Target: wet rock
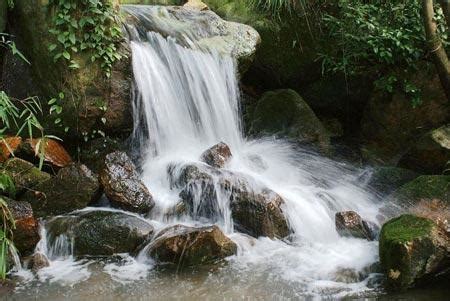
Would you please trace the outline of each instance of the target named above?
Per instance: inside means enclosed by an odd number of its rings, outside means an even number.
[[[242,232],[255,237],[266,236],[273,238],[283,238],[289,235],[290,230],[282,209],[284,201],[279,195],[267,188],[263,187],[257,183],[252,183],[247,179],[240,175],[227,172],[220,172],[219,170],[208,167],[203,167],[192,165],[187,165],[182,169],[176,185],[181,188],[180,198],[185,202],[189,213],[196,218],[205,218],[211,221],[215,221],[219,218],[224,215],[223,202],[228,203],[231,209],[231,213],[236,229]]]
[[[377,229],[378,227],[374,224],[363,220],[360,215],[353,211],[346,211],[342,212],[335,213],[335,223],[337,232],[342,236],[346,237],[350,237],[361,238],[369,240],[374,240],[377,235]]]
[[[39,228],[38,222],[34,216],[32,207],[29,203],[21,201],[15,201],[10,199],[6,199],[9,209],[15,221],[15,225],[16,227],[13,231],[14,243],[21,255],[31,254],[34,250],[36,246],[40,239]]]
[[[50,263],[46,255],[42,253],[38,252],[34,254],[33,255],[30,260],[29,265],[32,271],[36,272],[41,269],[46,267],[50,266]]]
[[[134,253],[140,245],[146,241],[153,232],[153,227],[147,222],[139,217],[121,212],[103,211],[87,211],[78,213],[74,215],[57,217],[51,220],[48,224],[49,243],[52,245],[59,236],[64,235],[68,236],[69,241],[73,239],[73,251],[75,256],[107,256],[119,253]]]
[[[330,135],[317,117],[305,101],[293,90],[278,90],[265,93],[258,102],[251,114],[250,129],[250,134],[258,136],[263,135],[274,135],[281,138],[287,138],[302,144],[309,144],[317,147],[324,152],[328,152],[330,147]]]
[[[431,220],[413,215],[403,215],[384,224],[381,231],[379,247],[381,266],[387,278],[387,287],[392,290],[402,290],[423,284],[449,274],[450,268],[450,237],[435,224]]]
[[[415,172],[407,169],[395,167],[385,166],[387,167],[375,167],[372,172],[367,184],[368,187],[375,191],[379,194],[383,196],[387,195],[391,193],[403,185],[413,180],[420,175]]]
[[[100,181],[104,188],[105,193],[113,206],[136,213],[147,214],[155,206],[152,196],[147,188],[140,179],[135,166],[129,157],[123,152],[114,152],[106,156],[104,167],[100,173]]]
[[[51,177],[51,175],[47,173],[40,170],[31,163],[26,161],[19,158],[12,158],[5,162],[2,168],[2,172],[10,176],[15,184],[17,193],[20,194],[25,191],[30,189],[34,189],[39,184],[49,180]]]
[[[25,143],[29,144],[34,156],[39,157],[40,155],[40,150],[43,149],[45,150],[43,154],[45,162],[48,162],[54,166],[59,167],[63,167],[67,166],[72,163],[72,159],[68,153],[65,149],[60,143],[53,139],[43,138],[45,139],[40,138],[36,139],[27,139]]]
[[[441,200],[435,199],[431,200],[425,199],[420,201],[407,211],[417,216],[427,218],[431,220],[445,231],[450,234],[450,202],[445,203]]]
[[[82,148],[80,155],[80,160],[89,168],[96,173],[100,172],[104,165],[104,161],[107,155],[115,151],[124,151],[125,147],[119,140],[109,137],[103,137],[88,141]]]
[[[14,137],[4,137],[0,142],[0,163],[5,162],[10,156],[15,154],[15,152],[22,142],[22,138],[17,136],[12,136]]]
[[[148,254],[160,262],[173,264],[179,267],[185,267],[213,263],[226,257],[236,254],[237,250],[237,245],[222,233],[222,231],[216,226],[212,226],[197,228],[178,225],[166,229],[156,236],[154,240],[150,244],[148,248]]]
[[[447,125],[431,131],[423,136],[413,144],[411,149],[407,153],[403,155],[398,164],[399,166],[415,170],[424,174],[441,174],[444,170],[448,162],[450,162],[450,125]]]
[[[222,168],[228,163],[232,156],[231,150],[230,149],[228,145],[222,142],[221,142],[206,150],[201,156],[201,161],[202,161],[208,164],[213,167],[218,168]]]
[[[98,181],[97,176],[93,173],[85,166],[77,162],[59,170],[56,176],[34,187],[34,190],[26,192],[21,198],[21,200],[28,201],[33,208],[34,212],[37,217],[43,217],[67,213],[79,209],[85,208],[89,204],[97,200],[100,196],[100,187]]]

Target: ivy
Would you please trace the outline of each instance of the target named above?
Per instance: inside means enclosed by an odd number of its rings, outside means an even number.
[[[121,30],[119,26],[114,13],[114,9],[110,1],[92,0],[50,0],[50,3],[55,9],[53,20],[53,27],[49,30],[56,38],[57,43],[49,45],[48,49],[54,56],[54,61],[64,60],[68,63],[68,67],[72,69],[78,69],[80,66],[76,53],[89,53],[91,62],[99,61],[102,69],[107,77],[110,77],[112,66],[114,62],[121,59],[122,55],[118,53],[117,46],[121,39]]]

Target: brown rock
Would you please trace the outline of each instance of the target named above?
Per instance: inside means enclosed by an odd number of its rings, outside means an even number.
[[[221,142],[206,150],[201,156],[201,161],[202,161],[208,164],[213,167],[219,168],[223,168],[224,167],[226,163],[228,163],[232,156],[231,150],[230,149],[228,145],[222,142]]]
[[[0,162],[4,162],[9,158],[11,154],[14,154],[15,150],[19,147],[22,141],[22,139],[23,138],[15,136],[17,137],[8,137],[1,139],[0,140]]]
[[[342,236],[347,237],[364,238],[370,240],[375,239],[376,235],[373,228],[371,224],[363,220],[360,215],[353,211],[345,211],[336,213],[335,218],[336,229],[338,233]]]
[[[39,157],[42,152],[44,155],[44,160],[50,163],[55,166],[60,167],[64,167],[70,164],[72,160],[70,156],[63,146],[60,143],[53,139],[45,138],[41,138],[37,139],[27,139],[26,142],[30,144],[35,156]]]

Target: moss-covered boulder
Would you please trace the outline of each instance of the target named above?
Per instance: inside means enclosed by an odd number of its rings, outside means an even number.
[[[174,265],[178,268],[214,263],[229,256],[235,255],[237,251],[237,246],[232,240],[225,236],[221,230],[216,226],[212,226],[197,228],[177,225],[172,227],[165,229],[159,233],[147,248],[147,253],[161,263],[166,263]]]
[[[249,130],[251,134],[256,136],[269,135],[274,135],[281,138],[286,138],[302,144],[309,144],[314,145],[325,152],[329,151],[330,139],[330,135],[317,117],[305,101],[293,90],[278,90],[265,93],[257,103],[250,115]]]
[[[79,163],[75,163],[58,171],[57,175],[35,186],[32,191],[28,191],[19,199],[29,202],[33,208],[34,212],[37,217],[44,217],[62,214],[70,212],[74,210],[85,208],[89,204],[97,200],[100,196],[100,186],[96,174],[92,173],[87,167]]]
[[[403,185],[413,180],[419,176],[417,173],[408,169],[401,168],[389,166],[374,167],[370,174],[370,178],[368,179],[367,186],[381,196],[385,196],[391,193]]]
[[[450,162],[450,125],[447,125],[431,131],[423,136],[413,144],[410,150],[400,158],[399,166],[415,170],[425,174],[441,174],[446,167],[447,163]]]
[[[119,253],[132,253],[136,251],[140,245],[146,241],[153,232],[153,227],[146,221],[133,215],[120,212],[102,211],[86,211],[73,215],[57,217],[49,221],[47,225],[49,241],[50,245],[54,244],[60,235],[64,235],[73,241],[73,251],[75,256],[107,256]]]
[[[28,190],[32,189],[41,183],[48,181],[51,177],[51,175],[47,173],[40,170],[31,163],[26,161],[19,158],[12,158],[5,162],[0,168],[1,172],[9,175],[15,184],[16,188],[16,192],[19,194]]]
[[[61,117],[63,126],[58,134],[62,136],[76,134],[81,137],[82,133],[91,135],[95,129],[105,132],[116,132],[132,128],[130,109],[131,64],[128,46],[124,41],[116,43],[117,53],[124,57],[113,64],[110,77],[107,77],[100,60],[92,62],[91,58],[93,53],[89,51],[72,52],[71,58],[80,66],[76,69],[69,67],[65,60],[54,61],[55,53],[48,51],[51,44],[60,44],[56,36],[49,31],[54,27],[53,17],[60,12],[51,1],[31,0],[15,0],[15,7],[10,13],[9,21],[12,32],[17,36],[16,42],[23,53],[31,63],[32,75],[35,83],[39,85],[39,95],[44,99],[50,99],[58,96],[60,92],[64,92],[65,96],[61,101],[63,109],[60,115],[47,115],[43,124],[53,125],[53,120]],[[117,0],[101,0],[106,5],[111,3],[118,11]],[[107,32],[114,23],[112,22],[103,30]],[[69,134],[63,131],[65,127],[69,127]]]
[[[450,268],[450,239],[449,235],[430,220],[412,215],[403,215],[384,224],[381,231],[379,243],[379,249],[381,265],[387,278],[387,285],[389,289],[396,290],[401,290],[423,284],[449,272]]]

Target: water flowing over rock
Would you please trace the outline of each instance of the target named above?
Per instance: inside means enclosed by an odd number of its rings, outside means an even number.
[[[173,264],[180,268],[190,266],[213,263],[226,257],[236,254],[237,250],[236,244],[224,235],[220,229],[216,226],[212,226],[197,228],[177,225],[172,227],[165,229],[158,234],[148,247],[148,254],[160,262]]]
[[[46,267],[50,266],[50,264],[49,260],[45,254],[38,252],[34,254],[33,254],[30,259],[28,264],[32,271],[36,272],[41,269]]]
[[[335,218],[336,229],[338,233],[342,236],[349,237],[361,238],[369,240],[374,240],[377,235],[376,226],[371,223],[364,220],[355,212],[353,211],[337,212]]]
[[[443,277],[449,274],[450,268],[450,236],[430,220],[425,218],[418,217],[411,215],[403,215],[390,221],[383,225],[380,236],[380,259],[383,270],[387,277],[387,284],[389,289],[396,290],[401,290],[423,284],[440,276]]]
[[[407,169],[395,167],[384,166],[382,167],[375,167],[371,172],[370,177],[366,185],[382,196],[386,196],[393,192],[397,189],[418,177],[420,175],[413,171]]]
[[[230,55],[239,61],[239,70],[244,71],[249,67],[260,41],[260,37],[256,30],[247,25],[233,22],[228,22],[222,19],[216,14],[209,10],[197,10],[186,7],[172,6],[122,6],[123,10],[129,14],[128,20],[128,24],[139,23],[139,29],[144,30],[143,35],[148,31],[153,31],[159,33],[165,37],[173,37],[183,46],[191,48],[217,52],[221,54]],[[130,35],[132,39],[136,38],[136,32],[131,31]]]
[[[67,213],[79,209],[85,208],[89,204],[97,200],[100,196],[100,188],[97,176],[90,171],[84,164],[74,163],[59,170],[56,176],[49,179],[35,186],[32,191],[28,191],[19,199],[30,202],[37,217],[44,217]]]
[[[202,217],[214,221],[221,219],[227,219],[226,214],[231,214],[235,228],[239,231],[256,237],[263,236],[282,238],[288,236],[290,232],[288,223],[282,209],[284,201],[279,195],[267,188],[259,187],[242,176],[228,172],[223,172],[209,167],[205,168],[193,165],[187,165],[182,168],[179,178],[174,181],[178,187],[182,188],[180,195],[181,199],[186,203],[189,213],[196,218]],[[231,213],[227,211],[229,205]]]
[[[126,210],[139,213],[146,214],[154,207],[154,202],[152,196],[145,185],[141,181],[137,172],[134,164],[128,156],[123,152],[114,152],[106,156],[103,170],[100,173],[100,181],[104,188],[105,193],[113,206]]]
[[[78,256],[92,255],[93,256],[106,256],[118,253],[132,253],[136,251],[140,245],[146,241],[153,232],[153,228],[149,223],[142,219],[130,214],[120,212],[104,211],[83,211],[72,215],[57,217],[51,220],[47,226],[49,244],[53,245],[61,235],[65,235],[72,242],[73,255]]]
[[[229,147],[229,146],[222,142],[221,142],[206,150],[201,156],[201,161],[202,161],[213,167],[218,168],[223,168],[230,159],[231,159],[232,155],[231,151]]]
[[[32,253],[40,239],[39,230],[39,225],[37,220],[34,216],[32,207],[29,203],[20,201],[16,201],[7,199],[7,203],[15,222],[15,227],[16,227],[13,231],[14,239],[14,243],[21,255],[27,255]]]

